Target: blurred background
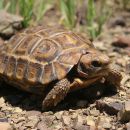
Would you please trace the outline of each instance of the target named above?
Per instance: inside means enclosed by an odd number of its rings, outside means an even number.
[[[26,27],[36,25],[54,25],[59,24],[57,25],[62,25],[67,28],[82,32],[88,32],[91,38],[93,39],[97,37],[101,32],[104,26],[104,24],[109,23],[111,17],[120,13],[122,13],[122,10],[130,10],[130,0],[0,0],[0,9],[3,10],[3,9],[10,13],[19,15],[23,17],[24,19],[22,23],[23,27]]]

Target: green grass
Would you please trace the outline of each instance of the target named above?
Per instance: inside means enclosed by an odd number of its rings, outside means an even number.
[[[7,8],[8,6],[8,11],[12,13],[16,13],[16,7],[18,2],[15,1],[17,0],[11,0],[6,4],[8,4]]]
[[[88,0],[88,4],[87,13],[87,22],[88,30],[92,38],[95,38],[96,36],[96,30],[94,24],[95,20],[94,22],[96,14],[95,10],[96,11],[95,9],[94,0]]]
[[[0,9],[4,9],[11,13],[15,14],[19,14],[19,15],[23,16],[24,20],[23,22],[23,26],[25,27],[29,26],[29,25],[32,21],[36,21],[37,22],[42,19],[47,10],[50,9],[52,0],[47,0],[49,1],[43,0],[0,0]]]
[[[37,0],[37,2],[35,4],[34,9],[34,13],[36,17],[36,22],[40,21],[43,17],[46,12],[52,7],[52,0],[47,0],[49,1],[43,0]]]
[[[3,2],[4,4],[4,0],[1,0],[0,3],[0,9],[3,9],[4,7]]]
[[[87,22],[88,30],[92,38],[93,39],[94,39],[101,33],[102,29],[103,26],[107,19],[110,15],[110,13],[111,13],[106,4],[106,1],[104,0],[100,0],[99,8],[97,11],[97,8],[95,4],[94,0],[88,0],[88,6],[86,16],[87,14]]]
[[[75,26],[76,20],[76,1],[74,0],[59,0],[59,3],[62,16],[62,19],[61,22],[62,20],[61,24],[62,23],[66,26],[70,28],[73,28]]]
[[[127,10],[128,4],[130,9],[130,0],[122,0],[123,7],[125,10],[126,8]]]
[[[23,26],[26,27],[27,27],[32,19],[33,14],[33,10],[34,2],[36,0],[19,0],[18,2],[19,6],[19,10],[20,14],[24,17]]]
[[[83,0],[61,0],[55,1],[51,0],[45,1],[47,0],[0,0],[0,9],[5,9],[9,12],[14,14],[18,14],[24,17],[23,26],[26,27],[30,25],[30,24],[39,22],[44,16],[47,11],[57,2],[61,17],[61,19],[59,20],[61,24],[63,24],[67,27],[72,28],[70,29],[75,28],[77,20],[77,18],[76,13],[80,2],[81,5],[84,4]],[[101,0],[97,2],[100,3],[100,7],[97,11],[97,7],[99,7],[95,5],[95,1],[93,0],[88,0],[88,3],[86,4],[87,12],[85,12],[86,14],[87,28],[90,33],[90,34],[93,39],[95,38],[101,33],[102,29],[103,26],[109,15],[108,16],[109,12],[107,8],[106,1],[107,0]],[[123,0],[124,4],[126,5],[128,0]]]

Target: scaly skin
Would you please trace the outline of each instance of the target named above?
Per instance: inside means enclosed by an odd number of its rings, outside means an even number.
[[[118,89],[123,89],[121,87],[121,83],[120,85],[122,78],[122,76],[118,69],[111,66],[109,66],[109,72],[107,77],[106,78],[106,82],[107,82],[113,85]]]

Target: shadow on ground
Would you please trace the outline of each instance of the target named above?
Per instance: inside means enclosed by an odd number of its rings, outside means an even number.
[[[97,85],[93,85],[86,89],[79,90],[68,94],[65,99],[54,108],[53,107],[52,111],[58,111],[72,109],[77,109],[86,107],[90,104],[94,102],[95,102],[95,100],[99,99],[102,97],[107,96],[111,96],[115,94],[115,88],[113,92],[113,86],[112,86],[101,84]],[[34,95],[23,91],[6,84],[7,83],[2,83],[0,87],[0,97],[3,97],[8,104],[9,104],[13,107],[19,107],[23,109],[24,110],[36,110],[41,111],[42,97],[41,97],[38,95]]]

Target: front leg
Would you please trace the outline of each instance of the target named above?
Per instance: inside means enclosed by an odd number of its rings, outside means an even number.
[[[49,109],[57,105],[60,101],[64,99],[65,95],[66,96],[70,89],[70,80],[69,82],[67,78],[66,78],[64,79],[63,79],[56,83],[55,85],[47,95],[43,101],[42,105],[42,109],[45,110]]]

